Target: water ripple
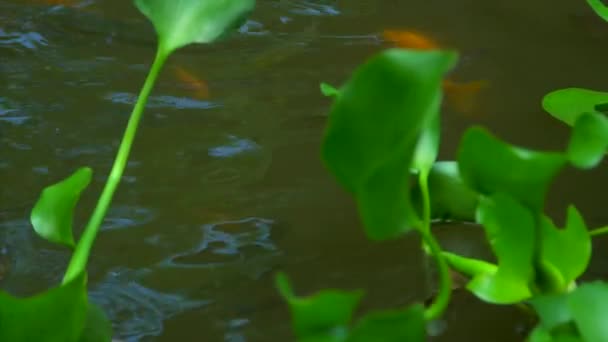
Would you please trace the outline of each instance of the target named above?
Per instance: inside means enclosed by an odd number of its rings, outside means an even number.
[[[221,107],[221,104],[214,102],[197,100],[185,97],[179,97],[164,95],[160,96],[151,96],[146,106],[152,108],[162,108],[195,109],[207,109]],[[137,99],[137,96],[131,93],[123,92],[115,92],[107,95],[105,98],[115,103],[123,104],[134,105]]]
[[[261,147],[252,140],[239,138],[233,135],[229,135],[230,144],[226,145],[213,147],[208,149],[208,155],[213,157],[224,158],[232,157],[236,155],[240,154],[244,152],[257,150]]]

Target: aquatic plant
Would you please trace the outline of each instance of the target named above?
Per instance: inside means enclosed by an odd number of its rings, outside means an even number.
[[[591,258],[592,237],[607,232],[608,228],[588,229],[582,216],[572,204],[568,208],[565,226],[559,229],[543,211],[549,185],[566,166],[589,170],[599,164],[608,149],[608,120],[604,114],[608,106],[608,93],[572,88],[553,92],[544,98],[543,107],[553,115],[573,127],[565,151],[540,151],[509,144],[479,125],[469,128],[462,136],[455,161],[437,161],[440,126],[441,81],[458,59],[457,52],[443,50],[425,51],[391,49],[380,52],[355,70],[350,79],[340,88],[321,83],[321,93],[334,98],[325,133],[321,154],[326,167],[354,198],[367,236],[374,242],[397,238],[414,231],[422,237],[424,251],[435,259],[439,275],[439,293],[427,308],[420,303],[405,307],[369,313],[353,325],[351,321],[363,291],[324,290],[308,297],[298,297],[293,293],[285,274],[278,274],[276,282],[291,311],[296,335],[300,341],[425,341],[425,324],[440,317],[449,303],[452,289],[450,268],[469,278],[465,288],[484,302],[501,305],[517,305],[536,315],[538,323],[527,338],[531,341],[607,341],[608,335],[605,320],[608,315],[608,284],[604,282],[579,283],[578,279],[586,270]],[[496,258],[496,263],[464,256],[442,249],[433,235],[431,224],[433,220],[474,222],[483,229]],[[608,9],[596,0],[587,0],[599,14],[606,16]]]
[[[135,0],[136,7],[153,23],[158,39],[158,44],[155,58],[129,119],[125,132],[107,181],[96,206],[80,238],[75,241],[72,227],[73,212],[80,196],[91,181],[92,171],[89,167],[80,168],[66,179],[44,189],[31,214],[31,222],[36,233],[46,240],[74,250],[61,284],[30,297],[17,298],[0,290],[0,341],[110,341],[112,335],[110,323],[100,308],[88,301],[86,289],[87,279],[86,267],[88,258],[101,224],[119,184],[126,165],[131,147],[149,95],[166,60],[175,50],[193,43],[211,43],[223,37],[242,24],[255,5],[255,0],[225,0],[221,1],[207,0]]]

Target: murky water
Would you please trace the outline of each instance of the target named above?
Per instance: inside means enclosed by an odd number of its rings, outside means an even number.
[[[462,60],[453,77],[460,80],[485,79],[492,85],[479,100],[484,116],[467,118],[445,109],[442,158],[453,158],[460,134],[471,124],[482,124],[509,141],[537,148],[563,149],[569,130],[542,112],[539,101],[545,92],[568,85],[607,90],[608,25],[597,21],[583,1],[391,1],[259,0],[255,13],[232,39],[215,45],[189,47],[172,56],[150,100],[124,177],[92,254],[89,268],[91,296],[111,317],[117,337],[129,341],[286,341],[292,339],[287,311],[273,287],[273,273],[283,269],[292,279],[299,294],[327,287],[367,288],[364,309],[396,306],[424,298],[430,291],[417,237],[374,245],[365,239],[351,200],[324,170],[317,155],[329,101],[318,93],[319,81],[339,84],[367,57],[384,47],[377,34],[387,27],[411,28],[428,33],[447,46],[461,50]],[[69,254],[41,241],[31,231],[27,216],[41,189],[86,164],[94,169],[94,181],[80,203],[76,223],[83,225],[105,180],[132,105],[154,53],[153,29],[129,1],[107,0],[72,1],[73,7],[44,5],[44,0],[0,0],[0,242],[11,258],[11,270],[1,285],[13,293],[28,294],[60,281]],[[456,294],[437,341],[518,341],[525,319],[511,308],[489,308],[464,295]],[[547,208],[560,221],[568,202],[576,203],[592,226],[608,223],[602,189],[608,185],[605,166],[588,174],[570,170],[559,179]],[[441,229],[443,245],[466,253],[481,253],[477,231],[467,226]],[[177,81],[171,70],[178,65],[208,82],[211,98],[197,99]],[[589,278],[606,276],[607,255],[601,252],[601,238]]]

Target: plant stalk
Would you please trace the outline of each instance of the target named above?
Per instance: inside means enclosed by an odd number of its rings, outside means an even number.
[[[593,237],[594,236],[602,235],[608,233],[608,226],[603,226],[605,227],[596,228],[589,231],[589,235]]]
[[[129,155],[136,132],[146,104],[158,76],[168,56],[165,50],[158,48],[154,60],[129,119],[123,138],[120,145],[112,168],[97,204],[81,237],[77,244],[63,279],[62,283],[65,284],[75,278],[84,268],[88,260],[89,254],[101,225],[112,200],[114,193],[120,182],[128,160]]]
[[[452,282],[449,272],[449,267],[447,262],[442,253],[442,250],[439,244],[432,234],[431,229],[431,216],[430,197],[428,187],[428,181],[429,171],[421,171],[419,175],[419,183],[421,190],[423,205],[423,225],[420,231],[424,244],[434,258],[438,268],[439,274],[439,292],[430,306],[425,310],[424,315],[426,321],[431,321],[440,317],[446,309],[450,299],[451,294]]]

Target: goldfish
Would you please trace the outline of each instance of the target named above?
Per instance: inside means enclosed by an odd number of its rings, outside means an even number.
[[[191,90],[193,93],[193,97],[200,100],[205,100],[210,98],[210,94],[208,84],[204,81],[194,76],[189,72],[185,69],[179,66],[174,66],[174,72],[176,77],[184,86],[184,88]]]
[[[442,81],[442,86],[446,99],[447,104],[453,109],[458,112],[470,116],[476,115],[478,93],[484,88],[488,87],[488,82],[484,80],[479,80],[463,83],[457,82],[451,79],[447,78]],[[443,48],[440,44],[433,39],[419,32],[410,30],[405,31],[399,30],[390,30],[386,29],[383,33],[384,40],[392,43],[398,47],[419,50],[435,50]]]

